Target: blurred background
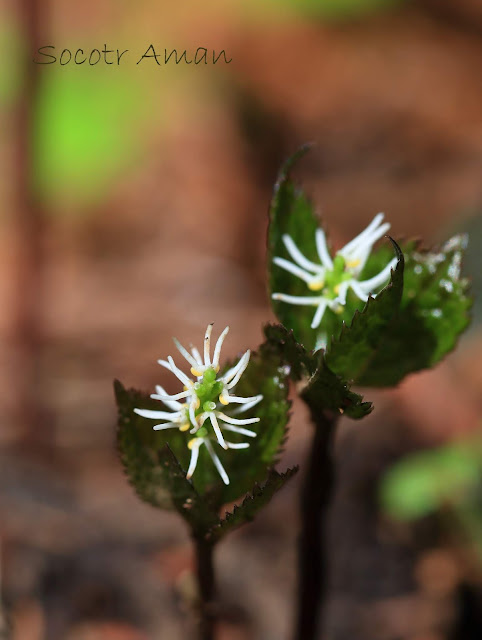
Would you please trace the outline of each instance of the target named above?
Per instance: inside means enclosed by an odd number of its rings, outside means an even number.
[[[382,209],[392,224],[393,237],[421,235],[428,247],[463,229],[471,233],[466,271],[481,299],[482,179],[482,5],[479,0],[256,0],[157,2],[4,0],[0,8],[0,416],[0,527],[2,603],[0,637],[15,640],[134,640],[192,638],[188,602],[192,592],[190,544],[179,517],[140,504],[127,484],[116,456],[112,379],[149,391],[157,383],[176,386],[155,361],[172,353],[172,335],[185,342],[200,341],[207,322],[215,321],[215,332],[230,324],[225,357],[260,343],[262,324],[272,318],[266,295],[265,238],[269,200],[279,164],[305,141],[317,144],[299,167],[299,177],[316,201],[336,247],[355,235]],[[338,486],[331,514],[330,591],[322,638],[342,640],[452,640],[482,638],[482,502],[480,429],[482,410],[482,343],[480,301],[470,330],[454,353],[433,371],[412,376],[393,391],[367,392],[377,409],[364,423],[342,422],[337,444]],[[216,555],[223,604],[219,638],[277,640],[290,636],[295,578],[298,479],[292,482],[257,520],[224,542]],[[32,52],[45,45],[89,51],[106,47],[130,51],[119,65],[33,65]],[[134,64],[152,43],[157,50],[225,50],[230,64],[157,66],[152,59]],[[295,402],[290,439],[281,467],[302,462],[311,433],[305,409]]]

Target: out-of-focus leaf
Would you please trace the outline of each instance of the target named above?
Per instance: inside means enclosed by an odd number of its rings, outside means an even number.
[[[110,68],[105,70],[94,67],[86,69],[68,66],[58,67],[58,63],[40,68],[41,79],[38,109],[34,139],[36,182],[39,191],[43,197],[79,206],[79,203],[90,204],[102,198],[123,170],[133,165],[139,151],[140,133],[138,126],[145,109],[144,102],[139,99],[140,90],[135,86],[133,77],[126,78],[126,69]]]
[[[281,325],[269,325],[264,328],[267,342],[271,349],[277,350],[283,363],[289,366],[293,379],[300,382],[299,389],[300,395],[315,415],[324,411],[341,412],[355,419],[360,419],[372,411],[372,403],[364,402],[362,396],[350,391],[349,385],[340,377],[331,371],[325,361],[324,354],[320,351],[309,353],[295,340],[293,331],[289,331]]]
[[[263,508],[281,488],[285,485],[288,480],[296,474],[298,467],[294,467],[283,473],[279,473],[272,469],[269,473],[266,481],[262,486],[256,485],[246,496],[240,505],[235,505],[233,511],[226,513],[225,518],[221,521],[219,525],[215,526],[208,535],[206,539],[215,541],[219,540],[232,530],[254,519],[259,510]]]
[[[397,264],[391,275],[390,282],[375,298],[370,297],[362,312],[356,311],[350,325],[344,325],[339,337],[329,344],[325,357],[328,367],[344,379],[359,382],[366,372],[374,379],[378,380],[379,374],[375,361],[378,353],[382,350],[391,367],[397,370],[398,363],[393,354],[386,354],[385,337],[387,333],[391,331],[391,325],[398,312],[401,302],[404,283],[404,257],[398,245],[392,240],[398,259]],[[407,344],[406,349],[411,347]]]
[[[467,242],[466,235],[456,235],[437,251],[421,251],[415,242],[408,242],[401,245],[405,256],[404,287],[400,311],[391,324],[381,345],[367,369],[358,373],[355,378],[357,383],[368,386],[393,386],[409,373],[433,366],[454,348],[459,336],[466,328],[470,321],[469,313],[472,301],[468,294],[469,281],[461,276],[462,259]],[[388,257],[386,249],[382,247],[371,255],[367,263],[363,276],[369,277],[385,264]]]
[[[446,504],[455,505],[461,504],[482,481],[482,449],[479,442],[472,446],[462,444],[452,445],[435,450],[413,454],[394,465],[385,476],[381,488],[381,497],[384,508],[394,518],[404,520],[422,517],[438,509]]]

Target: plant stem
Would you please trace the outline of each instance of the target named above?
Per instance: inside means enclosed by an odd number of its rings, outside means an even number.
[[[199,640],[213,640],[214,636],[215,622],[215,614],[214,601],[216,589],[213,560],[214,544],[201,538],[197,537],[194,540],[196,559],[196,570],[199,592]]]
[[[315,426],[315,432],[309,455],[308,464],[301,495],[301,531],[298,545],[298,597],[294,636],[294,640],[312,640],[316,637],[321,618],[321,609],[327,585],[326,516],[334,485],[334,467],[332,453],[333,437],[338,416],[330,412],[322,411],[312,415]]]

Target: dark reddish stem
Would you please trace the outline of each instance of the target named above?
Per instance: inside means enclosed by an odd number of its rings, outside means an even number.
[[[213,560],[214,549],[214,545],[201,538],[194,538],[194,542],[196,559],[196,570],[199,592],[199,606],[198,610],[199,620],[199,640],[213,640],[215,632],[215,600],[216,590]]]
[[[327,510],[332,496],[334,481],[334,468],[332,449],[337,416],[323,411],[312,415],[315,426],[315,432],[310,451],[301,497],[301,532],[299,537],[298,558],[298,583],[297,606],[294,635],[294,640],[312,640],[317,637],[323,610],[323,601],[326,594],[328,569],[327,564],[326,533]]]

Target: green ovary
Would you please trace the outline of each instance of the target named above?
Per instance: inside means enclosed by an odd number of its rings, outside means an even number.
[[[212,368],[208,368],[203,375],[202,380],[195,383],[194,388],[199,401],[199,405],[195,412],[196,418],[203,413],[216,410],[217,401],[223,389],[223,383],[216,380],[217,372]],[[208,431],[205,427],[201,427],[196,433],[196,437],[207,437]],[[186,409],[186,421],[191,427],[194,427],[189,417],[189,411]]]
[[[324,276],[324,281],[321,288],[322,290],[322,295],[326,298],[332,300],[336,298],[338,294],[338,287],[344,282],[352,279],[353,275],[348,271],[346,271],[346,262],[342,255],[336,255],[333,261],[333,270],[326,270]],[[308,287],[313,290],[317,289],[313,286]]]

